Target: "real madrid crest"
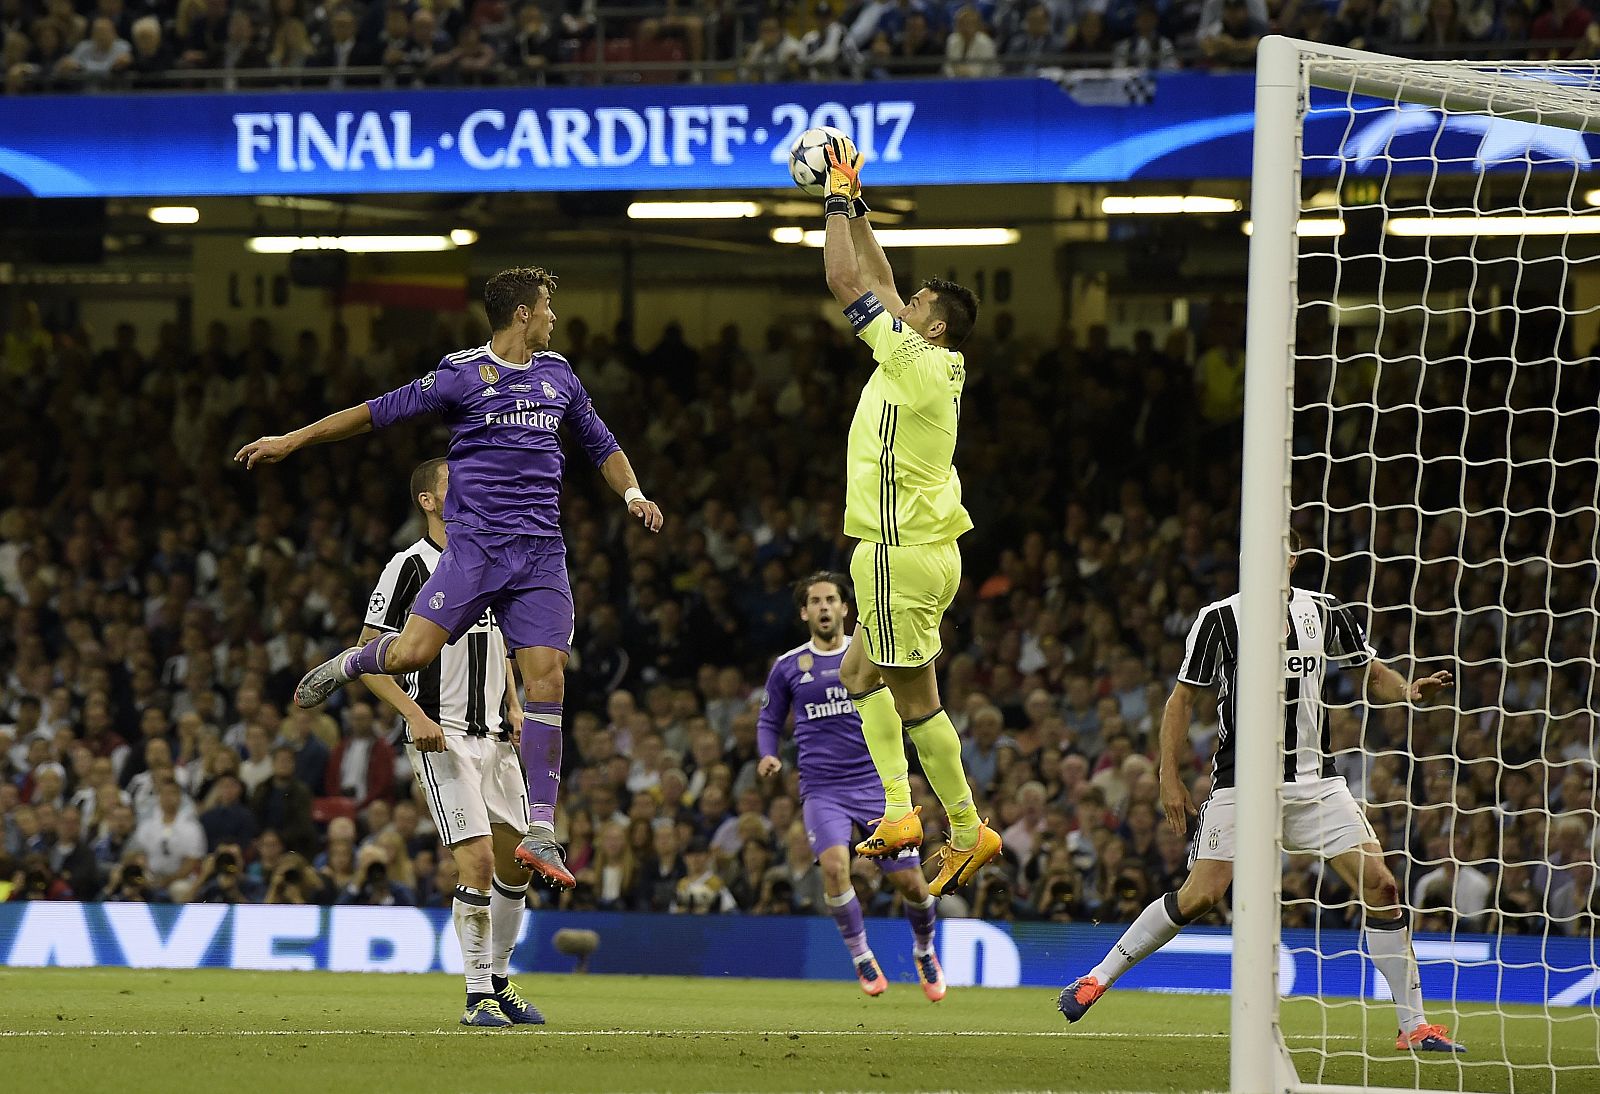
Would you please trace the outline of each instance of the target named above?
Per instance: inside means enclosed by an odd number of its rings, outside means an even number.
[[[797,660],[797,665],[802,672],[809,672],[812,668],[814,664],[814,657],[809,653],[802,653]]]
[[[481,377],[485,383],[492,384],[498,381],[500,375],[496,367],[492,364],[488,363],[480,364],[479,372]]]

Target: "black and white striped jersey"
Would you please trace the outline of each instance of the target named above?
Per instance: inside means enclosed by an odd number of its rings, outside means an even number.
[[[459,640],[445,646],[439,659],[422,670],[398,678],[405,691],[448,735],[503,736],[510,734],[502,712],[507,696],[507,647],[491,611],[487,611]],[[365,623],[381,631],[401,631],[417,595],[440,559],[441,549],[426,536],[391,557],[368,601]]]
[[[1335,775],[1328,736],[1327,708],[1322,696],[1328,661],[1345,668],[1364,666],[1377,656],[1353,610],[1322,593],[1292,588],[1284,619],[1286,646],[1284,661],[1285,689],[1283,782],[1288,783],[1310,782]],[[1235,786],[1236,713],[1239,594],[1205,606],[1189,633],[1179,681],[1197,687],[1217,686],[1220,728],[1212,775],[1214,789]]]

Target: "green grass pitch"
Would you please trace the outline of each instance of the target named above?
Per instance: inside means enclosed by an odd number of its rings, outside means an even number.
[[[942,1004],[928,1004],[915,984],[896,983],[882,998],[867,999],[850,983],[632,977],[524,976],[518,984],[551,1020],[543,1030],[478,1031],[459,1028],[460,980],[449,976],[53,969],[0,971],[0,1087],[30,1094],[65,1091],[365,1092],[658,1091],[1206,1091],[1227,1089],[1227,998],[1112,992],[1082,1024],[1068,1028],[1047,990],[954,989]],[[1463,1071],[1453,1059],[1412,1060],[1394,1052],[1392,1010],[1385,1004],[1290,1002],[1284,1006],[1284,1025],[1303,1080],[1397,1088],[1589,1094],[1600,1091],[1600,1015],[1572,1010],[1554,1024],[1530,1007],[1499,1015],[1487,1007],[1435,1015],[1475,1050]],[[1316,1053],[1326,1023],[1331,1058]]]

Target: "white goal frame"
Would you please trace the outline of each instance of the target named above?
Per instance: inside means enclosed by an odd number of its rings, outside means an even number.
[[[1483,72],[1469,63],[1408,63],[1403,86],[1390,75],[1399,58],[1273,36],[1262,39],[1257,55],[1242,482],[1236,772],[1237,795],[1229,1088],[1236,1094],[1353,1091],[1366,1088],[1301,1084],[1279,1028],[1278,960],[1281,944],[1280,805],[1285,702],[1283,603],[1288,590],[1287,549],[1295,331],[1298,302],[1298,221],[1301,206],[1302,114],[1311,87],[1324,87],[1450,111],[1467,111],[1600,132],[1600,113],[1572,111],[1570,98],[1542,97],[1534,83],[1520,99],[1502,84],[1490,90],[1460,77]],[[1373,72],[1351,74],[1350,62],[1374,62]]]

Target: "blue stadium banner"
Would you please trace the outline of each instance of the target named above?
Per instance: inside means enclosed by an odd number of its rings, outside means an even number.
[[[0,903],[0,966],[223,968],[384,972],[460,972],[461,961],[449,910],[401,907],[32,903]],[[853,974],[831,920],[823,917],[667,916],[539,911],[528,915],[512,962],[517,971],[570,971],[574,959],[556,953],[551,938],[561,928],[594,929],[601,938],[590,968],[599,973],[849,980]],[[1600,1001],[1600,977],[1589,940],[1455,935],[1416,939],[1425,995],[1470,1002],[1589,1007]],[[952,986],[1058,987],[1097,962],[1121,932],[1117,927],[949,919],[940,924],[937,947]],[[1285,931],[1278,977],[1283,994],[1387,998],[1385,983],[1361,952],[1357,932]],[[1122,987],[1184,993],[1226,993],[1231,979],[1232,935],[1218,929],[1190,929],[1122,978]],[[909,957],[912,938],[904,920],[869,920],[869,939],[893,979],[916,980]]]
[[[733,189],[787,186],[786,151],[804,128],[826,124],[848,130],[870,158],[869,182],[886,185],[1083,182],[1249,177],[1254,79],[1247,74],[1082,74],[1075,78],[821,84],[164,94],[10,98],[0,114],[0,196],[139,197],[331,193]],[[1584,136],[1548,127],[1412,108],[1384,109],[1320,94],[1306,127],[1307,173],[1410,171],[1469,171],[1534,164],[1590,167],[1592,147]]]

